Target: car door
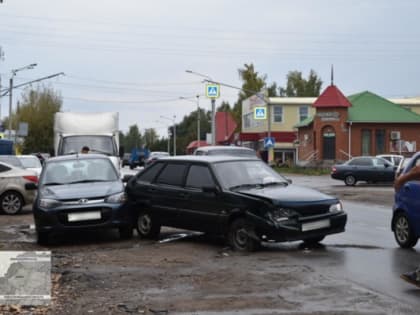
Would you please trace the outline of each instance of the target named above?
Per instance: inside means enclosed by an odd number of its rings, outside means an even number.
[[[220,221],[221,215],[226,213],[221,190],[216,181],[209,166],[205,164],[192,164],[189,168],[186,177],[184,190],[185,204],[179,212],[179,221],[183,228],[216,234],[220,233],[221,226]]]
[[[362,181],[371,180],[370,178],[372,175],[372,168],[373,166],[372,159],[368,157],[359,157],[361,158],[356,158],[350,161],[348,165],[350,166],[350,168],[349,172],[353,174],[356,178],[357,180]]]
[[[376,178],[371,180],[378,181],[393,181],[395,176],[395,172],[394,167],[391,163],[386,160],[379,158],[375,158],[373,159],[374,167],[374,177]]]

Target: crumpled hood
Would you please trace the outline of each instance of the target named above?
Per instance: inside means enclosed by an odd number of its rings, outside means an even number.
[[[96,182],[75,184],[46,186],[42,187],[40,191],[40,198],[49,198],[58,200],[77,199],[86,199],[97,198],[107,196],[118,193],[124,191],[124,187],[122,182],[118,181],[114,181],[110,182]]]
[[[277,185],[275,186],[270,186],[263,188],[252,188],[240,189],[235,192],[242,194],[250,196],[264,199],[269,200],[275,205],[285,204],[290,203],[317,203],[329,200],[331,204],[333,201],[337,201],[337,198],[328,195],[313,189],[295,185],[291,185],[285,186]]]

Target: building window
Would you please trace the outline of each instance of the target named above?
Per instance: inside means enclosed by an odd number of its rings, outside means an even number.
[[[385,153],[385,130],[383,129],[379,129],[375,131],[375,140],[376,154],[381,154]]]
[[[245,128],[250,128],[251,126],[252,113],[247,113],[249,114],[244,115],[244,125],[243,123],[244,127]]]
[[[283,107],[278,105],[273,107],[273,121],[277,123],[281,123],[283,121],[282,116],[283,118]]]
[[[370,130],[364,129],[366,130],[362,130],[362,155],[371,155],[371,130]]]
[[[299,109],[299,121],[302,121],[308,118],[309,114],[309,106],[300,106]]]

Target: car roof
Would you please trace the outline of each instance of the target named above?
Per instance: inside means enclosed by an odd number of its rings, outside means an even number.
[[[223,155],[181,155],[183,156],[179,156],[163,157],[158,160],[161,161],[174,161],[197,162],[202,162],[211,163],[235,161],[251,161],[249,160],[256,161],[262,161],[256,157],[255,158],[251,157],[239,157]]]
[[[218,150],[222,149],[227,150],[239,150],[250,151],[254,151],[253,149],[245,147],[239,146],[205,146],[203,147],[199,147],[195,150],[205,151]]]

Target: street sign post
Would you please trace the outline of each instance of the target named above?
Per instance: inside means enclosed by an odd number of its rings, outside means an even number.
[[[216,84],[206,84],[206,94],[207,98],[216,99],[214,98],[219,98],[220,94],[220,85]]]
[[[273,148],[275,144],[275,138],[273,137],[267,137],[265,138],[264,139],[264,148]]]

